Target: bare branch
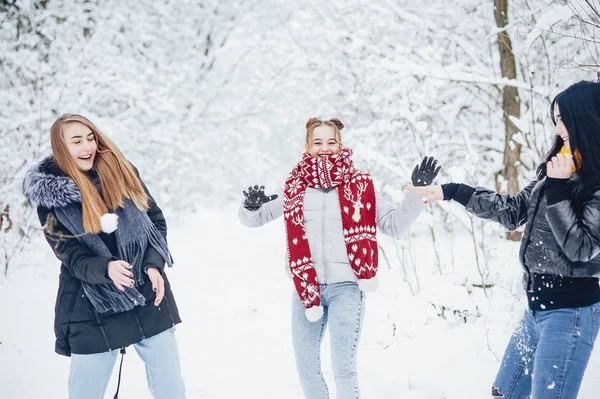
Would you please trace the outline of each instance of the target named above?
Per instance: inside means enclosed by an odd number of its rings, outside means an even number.
[[[589,0],[584,0],[588,5],[593,12],[600,18],[600,13],[593,5]]]
[[[13,226],[13,222],[10,217],[10,207],[8,203],[0,215],[0,231],[2,231],[3,222],[6,220],[7,224],[7,227],[3,230],[6,234],[10,231]]]

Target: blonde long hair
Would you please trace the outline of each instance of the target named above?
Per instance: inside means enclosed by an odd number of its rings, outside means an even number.
[[[83,226],[86,233],[97,233],[101,232],[100,217],[104,214],[123,206],[123,200],[126,198],[131,200],[137,208],[144,211],[148,209],[148,198],[132,166],[113,142],[106,136],[90,121],[82,115],[74,114],[64,114],[52,124],[50,135],[52,151],[60,169],[73,179],[81,192],[82,202]],[[97,151],[95,155],[94,166],[100,178],[102,197],[93,183],[84,173],[80,171],[69,153],[63,134],[65,127],[71,123],[80,123],[90,128],[93,133],[97,146]]]

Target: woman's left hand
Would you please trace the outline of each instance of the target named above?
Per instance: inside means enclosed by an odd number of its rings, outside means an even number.
[[[547,176],[553,178],[564,179],[568,179],[572,175],[572,171],[574,164],[572,155],[568,154],[556,154],[547,164]]]
[[[164,296],[165,290],[164,280],[159,271],[156,267],[148,267],[147,273],[152,284],[153,291],[156,293],[156,297],[154,303],[155,306],[158,306],[162,300]]]

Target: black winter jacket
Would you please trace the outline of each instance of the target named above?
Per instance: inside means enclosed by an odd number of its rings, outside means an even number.
[[[551,179],[544,178],[533,181],[516,195],[502,195],[482,187],[472,188],[463,184],[458,190],[455,198],[464,205],[468,211],[479,217],[496,221],[510,230],[516,230],[520,225],[526,224],[520,247],[520,259],[524,270],[523,283],[526,290],[531,290],[533,274],[551,274],[566,277],[600,277],[600,188],[594,192],[585,194],[575,174],[569,180]]]
[[[24,184],[24,194],[30,202],[38,205],[37,209],[39,218],[42,225],[46,224],[48,216],[53,216],[53,235],[45,228],[45,236],[57,256],[62,262],[55,308],[55,330],[56,340],[55,351],[62,355],[99,353],[124,347],[160,333],[181,322],[173,294],[164,269],[165,262],[157,251],[149,245],[144,258],[144,268],[152,266],[159,269],[165,281],[165,297],[158,306],[153,305],[155,295],[147,275],[145,275],[145,283],[138,289],[146,299],[146,304],[126,312],[116,313],[97,313],[84,293],[81,282],[96,283],[112,283],[107,274],[107,261],[118,258],[116,242],[113,234],[100,233],[100,237],[111,251],[113,258],[95,256],[86,245],[75,238],[69,238],[74,235],[58,222],[54,213],[54,207],[64,205],[64,201],[79,202],[78,195],[72,192],[76,187],[73,181],[61,171],[51,156],[35,166],[29,171]],[[140,179],[149,199],[149,208],[147,212],[150,219],[166,239],[167,229],[166,222],[162,212]],[[60,233],[64,236],[59,239],[56,233]]]

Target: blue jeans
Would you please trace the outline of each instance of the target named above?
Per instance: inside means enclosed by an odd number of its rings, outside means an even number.
[[[155,399],[178,399],[185,398],[185,389],[181,371],[178,350],[173,329],[170,329],[134,344],[136,351],[145,364],[148,388]],[[81,355],[72,353],[70,366],[69,385],[69,399],[103,399],[110,378],[116,361],[119,355],[119,349],[102,353]]]
[[[320,349],[323,336],[328,322],[330,330],[331,354],[333,372],[336,385],[337,398],[350,399],[360,397],[356,370],[357,356],[357,350],[364,311],[364,298],[356,283],[352,282],[343,282],[330,284],[321,284],[321,304],[324,308],[324,316],[314,324],[305,317],[305,309],[294,290],[292,308],[292,336],[297,368],[302,389],[307,399],[329,399],[329,392],[321,370]]]
[[[510,399],[576,399],[584,373],[593,349],[594,344],[600,328],[600,302],[591,306],[541,311],[534,311],[527,309],[520,325],[513,334],[506,350],[497,376],[492,388],[492,397]]]

